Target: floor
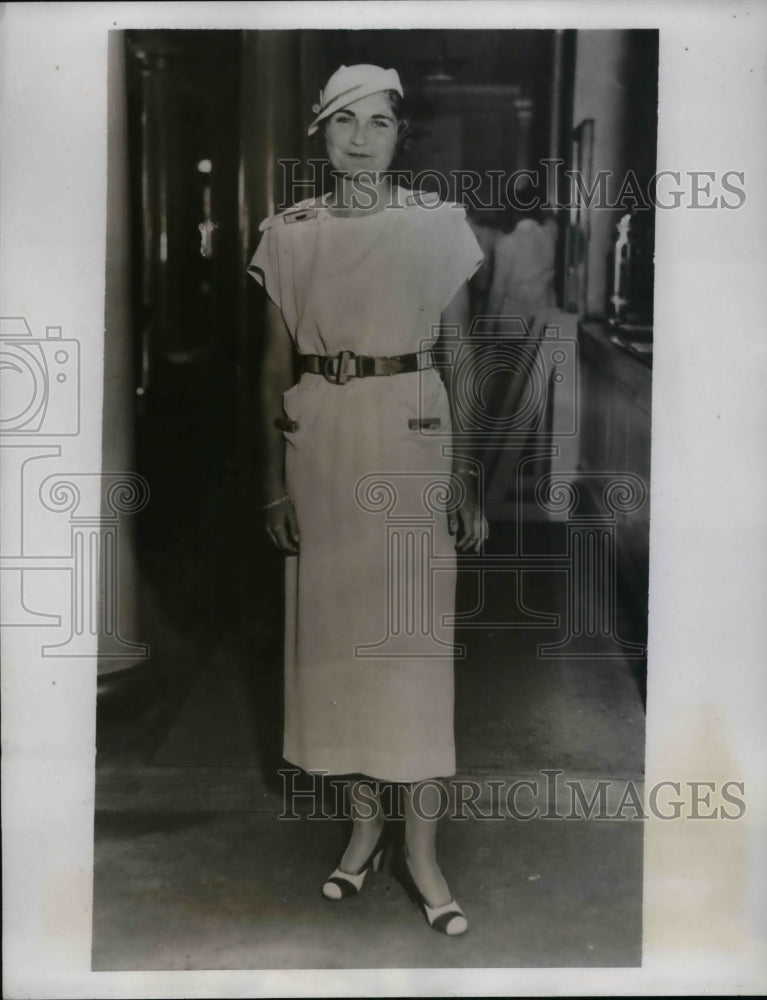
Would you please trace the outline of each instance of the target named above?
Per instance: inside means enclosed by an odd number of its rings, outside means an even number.
[[[96,789],[93,966],[95,970],[442,967],[536,967],[635,966],[641,963],[642,823],[631,818],[565,819],[568,803],[551,810],[560,818],[542,819],[548,801],[541,769],[561,769],[560,781],[578,779],[590,795],[596,779],[610,779],[610,802],[616,803],[629,781],[641,789],[644,749],[641,663],[601,655],[597,638],[593,658],[545,659],[539,645],[562,639],[565,596],[562,572],[534,573],[523,584],[524,606],[559,618],[543,629],[498,628],[499,611],[509,599],[508,580],[498,579],[486,594],[486,625],[461,631],[468,651],[456,670],[456,734],[461,779],[477,781],[482,794],[464,820],[441,823],[439,844],[442,867],[471,924],[466,936],[449,940],[431,930],[390,870],[370,874],[362,895],[336,903],[323,900],[319,887],[338,859],[346,833],[343,821],[309,818],[311,803],[296,799],[294,819],[285,818],[279,764],[279,658],[275,622],[255,623],[249,631],[201,643],[192,626],[183,636],[168,619],[156,624],[153,652],[166,657],[170,710],[150,736],[128,745],[101,737]],[[520,820],[501,807],[501,818],[490,819],[489,780],[504,791],[520,779],[538,783],[542,795],[539,819]],[[494,532],[495,552],[510,550],[517,541],[504,529]],[[623,638],[632,638],[636,623],[624,608],[617,624]],[[537,540],[548,552],[562,541],[548,530]],[[196,665],[185,688],[179,679],[181,663]],[[466,608],[472,606],[472,577],[462,578]],[[517,805],[525,811],[532,800],[520,794]]]
[[[337,823],[278,820],[276,811],[140,811],[101,811],[96,822],[98,854],[93,965],[94,970],[149,970],[299,968],[632,966],[640,964],[641,824],[628,822],[445,822],[440,833],[441,862],[471,924],[468,933],[458,940],[434,933],[389,870],[370,874],[361,895],[335,903],[323,899],[319,889],[340,851]]]

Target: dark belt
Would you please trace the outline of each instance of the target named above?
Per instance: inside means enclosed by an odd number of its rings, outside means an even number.
[[[337,384],[343,384],[351,377],[358,378],[376,376],[385,376],[417,371],[434,367],[434,359],[430,350],[426,351],[387,357],[377,357],[358,355],[351,351],[345,350],[329,356],[303,354],[299,356],[300,371],[323,375],[327,380]]]

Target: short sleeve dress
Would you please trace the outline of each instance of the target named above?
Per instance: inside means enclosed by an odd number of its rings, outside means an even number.
[[[292,428],[286,432],[286,486],[297,512],[301,553],[286,560],[286,608],[284,758],[311,773],[362,774],[381,780],[411,782],[455,774],[453,711],[453,625],[456,565],[454,541],[447,528],[450,474],[450,412],[447,394],[437,369],[350,379],[342,385],[308,371],[282,397]],[[360,217],[339,217],[317,202],[308,210],[273,216],[261,223],[262,237],[248,269],[279,307],[299,354],[334,355],[343,350],[371,356],[389,356],[426,350],[438,337],[441,312],[484,259],[461,206],[430,202],[397,187],[383,211]]]

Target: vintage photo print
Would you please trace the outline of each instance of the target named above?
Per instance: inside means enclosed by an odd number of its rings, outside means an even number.
[[[760,323],[765,256],[765,12],[750,4],[344,4],[17,4],[4,9],[2,366],[3,841],[5,996],[21,997],[756,993],[765,986],[762,680],[764,351]]]

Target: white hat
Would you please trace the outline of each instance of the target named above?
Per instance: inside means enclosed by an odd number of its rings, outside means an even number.
[[[319,123],[339,109],[379,91],[394,90],[404,97],[403,89],[397,71],[393,69],[384,69],[375,65],[359,64],[352,66],[341,65],[329,79],[324,90],[320,92],[319,103],[314,105],[312,109],[316,116],[308,128],[308,135],[313,135],[317,130]]]

